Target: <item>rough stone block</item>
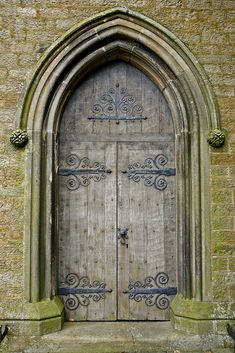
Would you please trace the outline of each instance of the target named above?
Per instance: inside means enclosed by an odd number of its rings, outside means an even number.
[[[184,1],[180,0],[155,0],[156,8],[160,7],[160,8],[164,7],[165,8],[171,7],[175,8],[178,7],[182,7],[182,2]]]
[[[212,234],[212,254],[217,255],[231,255],[235,253],[234,231],[233,230],[229,231],[223,230],[225,231],[213,231]]]
[[[227,204],[232,203],[233,199],[233,195],[232,190],[228,189],[221,189],[223,190],[213,191],[212,193],[211,200],[212,198],[212,203],[217,204]]]
[[[2,40],[7,39],[11,37],[10,31],[6,29],[2,29],[1,31],[0,29],[0,39]]]
[[[227,257],[217,256],[213,256],[212,261],[212,270],[214,271],[225,270],[229,270],[229,263],[228,263],[229,261]]]
[[[214,89],[217,96],[230,97],[231,97],[235,96],[235,94],[234,87],[219,85],[214,85]]]
[[[199,9],[206,9],[211,8],[211,2],[208,0],[186,0],[186,2],[185,2],[187,7]]]
[[[74,20],[72,19],[63,19],[65,20],[58,19],[56,22],[56,27],[59,29],[67,30],[73,26],[74,22]]]
[[[227,203],[226,205],[222,205],[218,203],[219,204],[213,204],[211,208],[212,212],[212,217],[222,217],[231,216],[231,218],[234,214],[235,209],[235,205],[232,203]]]
[[[226,110],[224,109],[221,114],[221,121],[224,127],[227,130],[231,133],[235,133],[234,118],[235,108],[234,110],[233,104],[232,97],[228,103],[227,105],[225,102],[224,107],[226,107]]]
[[[228,41],[228,36],[224,34],[219,33],[215,31],[206,31],[202,33],[202,42],[208,44],[218,44],[222,43],[223,44]]]
[[[232,164],[235,164],[235,156],[234,154],[226,153],[213,153],[211,157],[211,163],[217,165],[226,165],[228,166]]]
[[[17,59],[18,59],[16,54],[10,53],[5,53],[5,54],[0,56],[0,65],[3,66],[9,67],[13,67],[17,65]],[[0,32],[0,36],[1,38],[1,34]]]
[[[227,177],[229,174],[229,167],[220,166],[216,165],[212,165],[210,170],[212,178],[215,176],[218,177],[216,176],[220,176]],[[215,190],[213,192],[217,190],[215,188]],[[224,190],[226,190],[225,188]]]
[[[27,17],[36,17],[37,13],[35,8],[31,7],[19,7],[18,6],[17,11],[20,16]]]
[[[6,68],[0,68],[0,82],[1,82],[6,78],[7,74],[7,72],[8,72]]]
[[[231,256],[228,260],[229,260],[229,270],[234,271],[235,273],[235,256]],[[235,300],[235,295],[234,297],[234,302]]]
[[[212,230],[228,230],[233,229],[233,217],[229,216],[227,216],[219,217],[221,216],[212,218]]]
[[[226,302],[231,298],[229,298],[228,276],[230,275],[229,271],[214,271],[212,275],[212,285],[213,301],[216,302]]]
[[[230,9],[234,10],[234,1],[232,0],[212,0],[212,3],[213,7],[217,8]]]

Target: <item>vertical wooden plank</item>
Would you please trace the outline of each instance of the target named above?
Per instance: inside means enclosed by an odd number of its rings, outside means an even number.
[[[177,287],[177,274],[176,270],[177,256],[176,227],[176,182],[175,178],[168,178],[167,182],[168,185],[164,193],[164,198],[163,202],[164,208],[164,232],[165,236],[164,239],[165,257],[164,261],[165,267],[165,271],[169,276],[169,281],[168,285],[173,287]],[[174,143],[170,142],[166,145],[165,152],[169,159],[167,166],[170,168],[175,168],[175,156]],[[171,300],[174,298],[170,297],[169,299]]]
[[[159,106],[160,110],[159,121],[159,133],[163,135],[168,135],[171,131],[172,122],[172,118],[170,110],[165,98],[163,95],[160,95],[159,98]]]
[[[147,118],[147,120],[142,123],[142,133],[144,134],[155,133],[156,135],[156,139],[159,138],[159,121],[160,103],[160,99],[161,93],[157,86],[147,77],[143,74],[142,81],[142,99],[143,103],[144,113]]]
[[[147,274],[146,271],[145,254],[146,240],[146,234],[144,212],[144,208],[145,190],[140,182],[134,182],[130,179],[129,184],[130,192],[129,196],[131,201],[130,204],[130,217],[133,230],[132,238],[130,242],[130,247],[129,249],[132,260],[130,268],[129,281],[132,282],[140,281],[143,282]],[[134,300],[130,300],[130,318],[134,320],[146,320],[146,307],[143,301],[137,302]],[[140,142],[136,143],[128,144],[127,149],[129,153],[130,164],[143,161],[144,144]]]
[[[153,186],[148,189],[148,193],[147,206],[151,213],[148,218],[148,251],[151,255],[151,258],[148,258],[147,270],[149,274],[154,277],[161,272],[165,272],[164,263],[165,257],[164,238],[168,235],[164,233],[164,218],[168,216],[164,214],[164,191],[160,191]],[[169,319],[169,311],[167,311],[167,316],[165,310],[159,310],[156,306],[148,308],[148,320],[153,320],[157,318],[159,320]],[[158,143],[152,143],[147,147],[148,155],[154,160],[156,156],[163,153],[163,146]]]
[[[128,289],[129,284],[138,281],[145,275],[145,271],[143,270],[144,262],[144,256],[143,252],[145,243],[144,235],[144,223],[142,205],[142,197],[138,188],[139,184],[133,182],[127,178],[126,174],[122,174],[120,177],[119,190],[119,224],[122,228],[126,227],[129,228],[128,233],[128,247],[119,243],[119,254],[122,254],[118,257],[119,265],[119,291],[121,294],[119,305],[119,314],[121,319],[125,320],[129,319],[133,320],[137,320],[145,315],[145,311],[142,303],[137,303],[129,299],[127,294],[123,294],[123,290]],[[136,143],[121,143],[119,146],[118,158],[121,171],[127,169],[129,164],[138,160],[139,149],[136,149]]]
[[[132,260],[129,254],[130,242],[132,238],[133,230],[132,225],[130,222],[130,209],[129,186],[127,182],[125,174],[122,173],[126,168],[129,163],[129,157],[127,152],[126,154],[126,148],[125,144],[119,143],[118,146],[118,165],[117,169],[118,177],[118,206],[117,210],[118,214],[118,222],[117,227],[121,229],[128,228],[128,239],[125,244],[121,244],[121,239],[118,239],[117,243],[118,251],[117,261],[118,289],[118,320],[128,320],[130,317],[130,302],[127,295],[122,292],[127,289],[129,282],[130,265]]]
[[[107,97],[109,94],[109,80],[108,75],[106,75],[102,69],[99,73],[98,71],[97,74],[93,76],[93,86],[94,84],[93,94],[89,101],[90,101],[90,115],[96,116],[92,111],[97,105],[99,113],[96,115],[100,116],[105,113],[109,113],[110,108],[109,107],[109,106],[113,107],[113,103],[108,100],[107,101]],[[101,135],[110,133],[109,132],[109,122],[107,121],[98,120],[94,120],[90,122],[93,124],[93,133],[97,135]],[[104,103],[104,98],[105,100],[106,98],[106,103]]]
[[[117,320],[117,307],[116,303],[117,291],[116,285],[117,285],[116,277],[117,273],[116,231],[117,202],[116,186],[117,178],[117,168],[116,170],[117,162],[117,158],[116,143],[106,143],[105,156],[105,164],[107,167],[112,169],[112,173],[108,175],[105,185],[104,203],[103,207],[105,207],[104,240],[104,253],[103,257],[104,265],[104,274],[105,282],[108,287],[112,289],[112,294],[107,294],[107,298],[104,302],[104,316],[105,320]]]
[[[134,101],[133,106],[131,103],[130,106],[130,111],[134,116],[138,115],[136,113],[137,106],[142,107],[143,107],[142,96],[142,73],[138,70],[132,66],[127,65],[127,70],[127,93],[131,96]],[[142,124],[142,120],[132,120],[134,121],[127,122],[127,132],[130,133],[141,133]]]
[[[84,134],[89,135],[93,133],[93,124],[88,118],[92,113],[92,108],[94,103],[93,99],[94,99],[95,92],[94,85],[94,79],[93,75],[91,75],[83,82],[75,94],[73,99],[76,106],[76,118],[75,128],[76,134],[78,137],[83,135]]]
[[[118,113],[119,117],[121,114],[120,115],[121,108],[121,104],[122,104],[120,100],[122,95],[122,90],[126,88],[127,82],[127,73],[126,75],[127,68],[126,64],[120,61],[116,61],[118,62],[113,63],[111,72],[106,76],[109,78],[109,87],[113,87],[112,88],[115,92],[115,108]],[[126,133],[126,129],[127,123],[124,121],[119,121],[118,125],[116,121],[110,121],[110,134],[124,134]]]
[[[164,229],[163,196],[162,191],[158,191],[154,186],[147,188],[145,187],[147,194],[145,200],[145,211],[147,222],[147,232],[146,236],[147,248],[147,258],[146,273],[150,276],[155,277],[157,273],[164,271]],[[146,145],[145,150],[145,158],[150,158],[154,159],[158,154],[162,153],[159,147],[159,144],[151,143]],[[160,320],[164,320],[165,316],[164,313],[155,307],[147,307],[147,320],[153,320],[157,319]]]
[[[100,250],[104,248],[104,241],[102,225],[104,226],[104,207],[102,207],[103,196],[104,192],[104,187],[103,182],[91,182],[87,189],[88,189],[88,241],[86,250],[88,254],[87,265],[88,271],[88,275],[91,281],[99,281],[104,282],[104,277],[103,262],[102,260],[103,254]],[[97,143],[95,142],[92,147],[93,148],[88,150],[88,158],[94,162],[103,163],[104,159],[104,148],[103,143]],[[88,316],[88,320],[102,320],[102,316],[104,312],[103,301],[98,301],[93,305],[89,305],[87,308]]]

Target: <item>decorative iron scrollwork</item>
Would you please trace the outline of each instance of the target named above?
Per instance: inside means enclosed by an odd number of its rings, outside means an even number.
[[[156,305],[157,308],[163,310],[168,309],[170,302],[167,296],[177,294],[177,287],[163,287],[168,283],[169,279],[168,275],[163,272],[159,272],[155,277],[149,276],[145,278],[143,283],[139,281],[134,282],[129,284],[128,289],[123,291],[124,294],[128,294],[129,299],[138,302],[144,300],[147,306],[152,306]]]
[[[66,276],[65,282],[61,283],[61,285],[69,285],[69,287],[58,287],[58,295],[67,296],[71,296],[65,301],[65,305],[68,310],[75,310],[80,306],[78,305],[84,306],[88,306],[91,302],[91,298],[95,302],[101,301],[100,300],[105,298],[105,293],[111,293],[113,289],[106,288],[106,284],[97,280],[91,282],[89,277],[85,276],[81,277],[81,279],[76,273],[71,273]]]
[[[133,95],[129,94],[126,88],[119,88],[119,84],[117,83],[115,88],[111,88],[105,93],[100,97],[99,101],[94,104],[92,110],[93,116],[89,116],[88,119],[93,120],[109,121],[113,120],[116,121],[116,124],[119,124],[121,120],[128,121],[142,120],[146,120],[148,118],[143,115],[143,109],[142,105],[136,103],[136,99]]]
[[[72,191],[77,189],[81,186],[85,187],[89,185],[91,179],[97,182],[101,180],[106,178],[106,174],[112,173],[112,169],[106,169],[104,165],[97,162],[92,162],[86,157],[81,158],[75,153],[69,155],[66,159],[67,165],[74,168],[60,168],[58,174],[62,176],[68,176],[66,184],[68,189]]]
[[[142,178],[144,181],[144,185],[148,187],[154,186],[157,190],[162,190],[166,189],[167,185],[167,180],[166,182],[165,176],[172,176],[176,174],[175,168],[161,168],[168,163],[167,157],[162,154],[158,154],[154,159],[150,157],[146,158],[143,164],[137,162],[131,165],[129,165],[127,170],[122,170],[122,173],[127,175],[128,178],[134,180],[132,181],[139,182]]]

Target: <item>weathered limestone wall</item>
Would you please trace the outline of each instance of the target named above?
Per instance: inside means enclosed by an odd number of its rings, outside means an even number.
[[[211,244],[205,244],[211,248],[212,279],[211,300],[220,304],[226,318],[226,311],[235,311],[235,120],[234,75],[235,71],[233,50],[234,34],[235,2],[230,0],[86,0],[0,0],[0,53],[0,120],[1,124],[0,135],[0,273],[0,302],[9,304],[9,310],[24,300],[23,290],[24,272],[24,188],[25,154],[24,149],[15,149],[9,142],[10,134],[18,125],[17,113],[22,105],[22,99],[36,63],[45,49],[49,46],[68,29],[82,20],[114,6],[125,6],[142,13],[162,24],[182,40],[204,67],[216,95],[221,116],[221,127],[227,131],[226,145],[219,149],[211,149],[211,192]],[[0,305],[0,318],[2,314]]]

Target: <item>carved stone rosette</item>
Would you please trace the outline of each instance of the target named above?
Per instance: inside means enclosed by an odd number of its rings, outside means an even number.
[[[27,132],[24,130],[18,129],[13,131],[10,137],[10,141],[14,146],[19,148],[24,147],[27,143],[29,139]]]
[[[213,147],[218,148],[224,145],[225,139],[225,134],[222,130],[216,129],[215,129],[211,131],[207,134],[207,141],[209,145]]]

